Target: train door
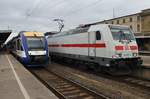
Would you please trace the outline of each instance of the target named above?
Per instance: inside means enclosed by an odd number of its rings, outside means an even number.
[[[94,45],[95,45],[96,41],[95,32],[90,32],[88,33],[89,41],[89,49],[88,47],[89,51],[89,56],[94,57],[96,56],[96,49]]]

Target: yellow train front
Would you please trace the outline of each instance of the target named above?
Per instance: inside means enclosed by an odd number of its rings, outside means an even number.
[[[45,66],[49,63],[49,59],[48,46],[47,41],[44,35],[44,33],[36,32],[20,32],[18,36],[13,38],[10,42],[11,48],[12,53],[24,64],[29,67],[41,66]]]

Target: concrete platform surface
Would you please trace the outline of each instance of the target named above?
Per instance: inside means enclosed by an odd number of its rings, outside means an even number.
[[[54,94],[39,81],[28,71],[11,55],[9,54],[0,54],[0,99],[58,99]]]
[[[146,56],[142,55],[143,56],[139,56],[142,58],[143,62],[143,66],[147,68],[150,68],[150,56]]]

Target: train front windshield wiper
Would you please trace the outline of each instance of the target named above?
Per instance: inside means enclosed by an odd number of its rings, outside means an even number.
[[[122,31],[120,30],[119,34],[120,32],[119,41],[120,43],[122,40],[126,40],[130,42],[132,42],[130,35],[128,37],[128,34],[126,34]]]
[[[42,38],[40,38],[40,42],[41,46],[40,46],[43,50],[44,48],[44,44]]]
[[[119,42],[120,42],[125,39],[125,35],[123,31],[120,30],[119,33],[120,34],[119,37]]]

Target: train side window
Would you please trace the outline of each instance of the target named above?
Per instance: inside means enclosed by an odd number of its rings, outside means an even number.
[[[96,40],[101,40],[101,35],[100,31],[96,31]]]
[[[19,41],[18,39],[16,43],[17,43],[17,50],[20,50]]]
[[[16,44],[14,40],[12,45],[13,47],[13,49],[16,49]]]
[[[23,48],[21,44],[21,51],[23,51]]]
[[[18,40],[18,44],[19,50],[23,51],[21,50],[23,50],[21,42],[21,40]]]
[[[22,44],[20,39],[19,42],[20,50],[23,51],[23,49]]]

